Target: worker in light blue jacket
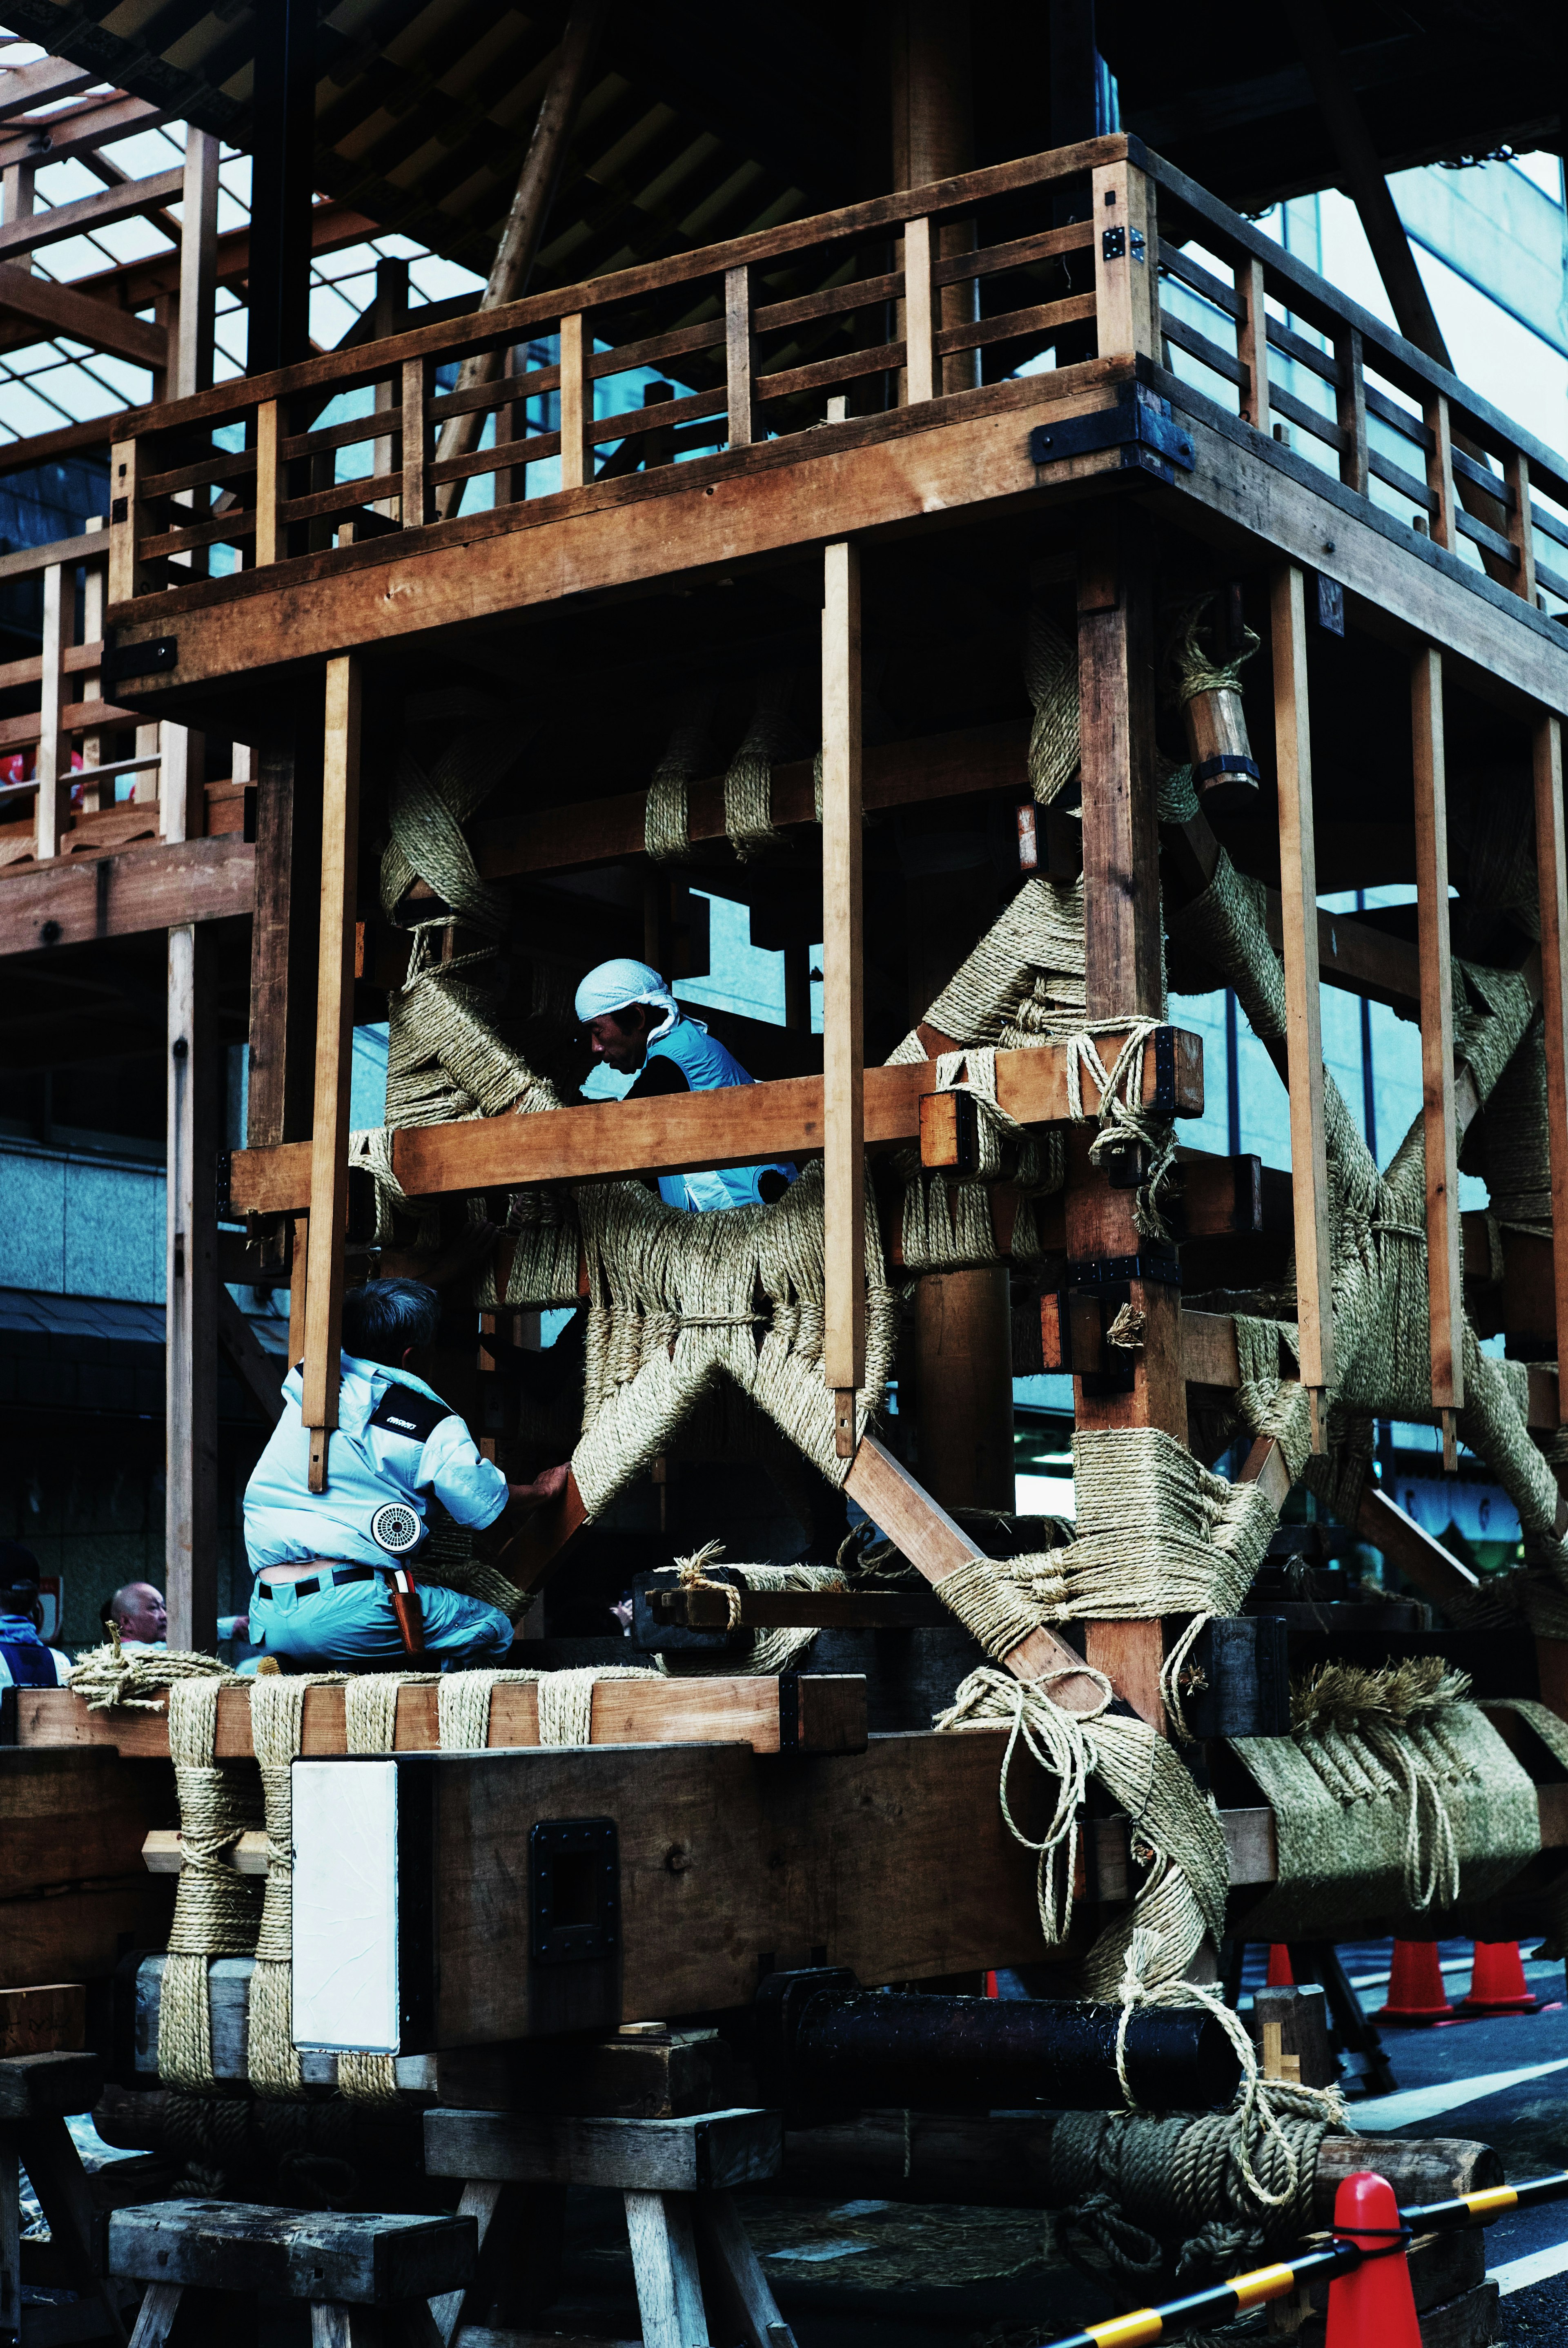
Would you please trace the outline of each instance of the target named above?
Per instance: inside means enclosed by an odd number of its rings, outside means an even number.
[[[687,1015],[652,967],[625,956],[597,965],[578,987],[575,1006],[597,1056],[620,1073],[641,1072],[624,1098],[632,1099],[750,1085],[755,1080],[702,1022]],[[702,1211],[778,1200],[797,1176],[794,1164],[783,1162],[661,1177],[659,1190],[666,1203],[689,1210]]]
[[[498,1662],[512,1644],[512,1623],[498,1609],[434,1582],[414,1580],[426,1540],[427,1496],[434,1495],[457,1524],[479,1531],[493,1526],[513,1502],[530,1509],[556,1497],[566,1483],[566,1467],[550,1468],[531,1486],[510,1485],[496,1465],[481,1457],[463,1419],[406,1365],[413,1352],[436,1338],[439,1311],[436,1291],[414,1281],[387,1279],[345,1292],[338,1423],[328,1440],[326,1488],[317,1495],[308,1488],[310,1437],[302,1421],[302,1365],[292,1369],[282,1384],[285,1408],[251,1478],[244,1498],[244,1538],[255,1582],[249,1612],[250,1636],[290,1669],[374,1668],[405,1664],[413,1653],[438,1670]]]

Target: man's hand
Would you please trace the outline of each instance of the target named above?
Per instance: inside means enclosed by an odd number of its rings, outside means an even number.
[[[569,1473],[569,1464],[564,1463],[543,1470],[538,1478],[528,1484],[511,1483],[508,1487],[511,1504],[532,1510],[557,1499],[565,1490]]]

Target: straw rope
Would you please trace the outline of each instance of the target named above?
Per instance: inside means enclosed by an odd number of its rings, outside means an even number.
[[[181,1816],[181,1862],[159,1999],[158,2060],[159,2077],[190,2093],[219,2092],[213,2075],[209,1967],[212,1956],[251,1954],[256,1946],[264,1889],[259,1879],[241,1875],[232,1859],[240,1836],[262,1825],[259,1790],[249,1762],[217,1763],[215,1750],[220,1678],[215,1675],[184,1677],[169,1689],[169,1741]]]

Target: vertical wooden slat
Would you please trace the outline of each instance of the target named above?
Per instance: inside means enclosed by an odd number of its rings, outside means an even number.
[[[275,399],[258,404],[256,425],[256,526],[254,541],[254,562],[259,568],[281,560],[286,551],[279,514],[282,488],[280,476],[279,446],[281,432],[280,403]]]
[[[1424,407],[1424,420],[1434,442],[1427,456],[1426,470],[1428,486],[1436,502],[1430,517],[1430,534],[1434,543],[1451,550],[1454,543],[1454,511],[1455,497],[1452,461],[1452,445],[1449,403],[1445,393],[1434,393]]]
[[[111,605],[134,599],[138,592],[139,571],[136,554],[137,537],[142,527],[139,490],[140,441],[116,443],[111,448],[110,475],[110,525],[108,599]]]
[[[1149,185],[1146,174],[1126,160],[1096,169],[1091,175],[1096,335],[1100,357],[1137,354],[1159,359],[1158,299]],[[1118,229],[1122,232],[1120,252],[1116,251]]]
[[[175,339],[173,396],[181,398],[210,387],[212,382],[220,146],[217,135],[187,125],[179,258],[179,298]]]
[[[906,396],[909,405],[931,399],[936,390],[931,222],[924,217],[905,223],[903,264],[905,283]]]
[[[262,741],[255,757],[257,787],[253,908],[251,928],[247,1126],[248,1147],[262,1148],[309,1138],[313,1113],[314,1036],[318,924],[313,918],[319,861],[320,750],[312,727],[285,721]]]
[[[42,667],[39,712],[40,730],[36,757],[36,857],[41,861],[59,856],[69,787],[69,750],[60,725],[65,689],[63,658],[69,622],[63,565],[55,562],[43,572]]]
[[[1304,581],[1299,566],[1286,565],[1276,573],[1270,587],[1281,881],[1300,1377],[1310,1396],[1313,1451],[1326,1448],[1326,1391],[1334,1381],[1330,1238],[1324,1129],[1324,1095]]]
[[[1243,305],[1236,327],[1237,357],[1248,375],[1243,389],[1243,416],[1263,437],[1270,437],[1271,422],[1268,379],[1264,266],[1260,260],[1245,256],[1235,263],[1235,290]]]
[[[107,562],[99,558],[84,565],[83,617],[83,644],[101,642],[104,631],[107,592]],[[114,802],[115,786],[114,782],[83,785],[83,811],[95,811]],[[95,767],[106,762],[103,736],[92,731],[82,736],[83,767]],[[102,698],[101,675],[95,670],[79,677],[79,696],[84,702]],[[90,517],[85,526],[89,533],[101,532],[106,527],[104,516]]]
[[[588,431],[591,417],[591,384],[586,373],[585,359],[587,345],[584,316],[579,313],[563,317],[560,323],[559,388],[561,482],[562,489],[582,486],[593,478]]]
[[[1458,1466],[1454,1416],[1463,1406],[1461,1251],[1458,1189],[1441,653],[1425,646],[1411,662],[1411,697],[1426,1196],[1432,1401],[1442,1416],[1445,1468]]]
[[[725,308],[728,440],[732,448],[749,445],[754,438],[753,397],[754,343],[751,312],[750,268],[742,264],[725,271]]]
[[[313,1492],[325,1490],[329,1433],[337,1425],[347,1175],[346,1160],[353,1037],[354,916],[357,857],[361,676],[358,660],[351,655],[330,659],[326,671],[315,1085],[310,1206],[311,1247],[307,1291],[302,1420],[310,1437],[309,1488]]]
[[[162,764],[158,772],[161,837],[169,843],[180,843],[200,836],[203,831],[205,734],[166,720],[161,726],[159,736]]]
[[[1532,606],[1537,601],[1534,536],[1531,512],[1530,461],[1521,451],[1510,451],[1504,461],[1504,475],[1512,503],[1507,519],[1507,532],[1518,556],[1513,583],[1517,592]]]
[[[1336,392],[1337,418],[1343,436],[1339,463],[1340,480],[1358,495],[1368,495],[1369,481],[1368,423],[1362,338],[1358,330],[1347,327],[1333,342],[1339,373]]]
[[[1541,944],[1553,1214],[1553,1280],[1560,1365],[1568,1324],[1568,856],[1565,851],[1562,728],[1558,716],[1542,711],[1535,718],[1532,747],[1536,839],[1541,917]],[[1558,1404],[1560,1424],[1568,1425],[1568,1378],[1559,1374]]]
[[[214,1181],[222,1090],[216,1010],[216,939],[210,924],[186,924],[168,932],[168,1036],[165,1565],[169,1643],[178,1648],[212,1650],[216,1638],[218,1513],[217,1383],[219,1274]]]
[[[842,541],[825,548],[822,631],[825,1163],[825,1378],[835,1395],[838,1455],[850,1457],[855,1450],[855,1394],[865,1379],[865,1354],[860,593],[858,549]]]
[[[402,372],[402,485],[401,515],[404,529],[422,527],[429,519],[429,508],[426,407],[428,362],[422,358],[405,361]]]
[[[161,794],[161,770],[158,765],[136,772],[133,778],[131,797],[134,804],[149,805],[157,803]],[[159,721],[151,721],[136,727],[135,753],[138,758],[159,759],[161,756],[163,728]]]

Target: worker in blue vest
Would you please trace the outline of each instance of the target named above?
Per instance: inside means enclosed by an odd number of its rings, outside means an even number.
[[[432,1495],[456,1524],[480,1533],[497,1525],[512,1504],[524,1513],[558,1496],[566,1483],[566,1467],[552,1468],[529,1485],[514,1485],[477,1450],[466,1422],[408,1366],[413,1354],[435,1340],[440,1313],[436,1292],[418,1282],[392,1278],[349,1289],[343,1296],[337,1426],[328,1438],[325,1490],[309,1490],[310,1436],[302,1422],[302,1364],[283,1380],[284,1410],[247,1486],[243,1514],[247,1552],[255,1581],[248,1613],[250,1636],[285,1670],[401,1667],[452,1669],[499,1663],[512,1643],[512,1622],[496,1606],[412,1574],[427,1543],[426,1509]]]
[[[589,972],[578,989],[574,1004],[597,1057],[620,1073],[638,1072],[626,1100],[751,1085],[755,1080],[702,1022],[688,1015],[651,965],[625,957],[607,961]],[[658,1188],[666,1203],[687,1210],[706,1211],[743,1204],[773,1203],[797,1177],[794,1164],[782,1162],[661,1177]]]
[[[0,1540],[0,1686],[53,1687],[64,1684],[71,1666],[70,1657],[46,1643],[40,1632],[44,1617],[37,1560],[32,1552],[17,1542]]]

